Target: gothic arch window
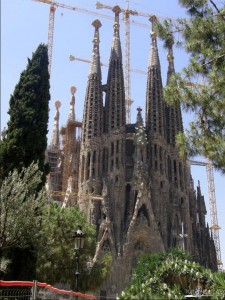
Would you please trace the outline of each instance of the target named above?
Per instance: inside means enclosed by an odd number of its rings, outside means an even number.
[[[185,198],[181,197],[181,205],[185,204],[184,203],[184,199]]]
[[[107,240],[105,241],[104,242],[102,248],[103,251],[106,252],[111,252],[111,250],[110,245],[108,240]]]
[[[160,147],[159,150],[159,155],[161,162],[162,160],[162,147]]]
[[[154,154],[156,158],[157,156],[157,144],[154,144]]]
[[[93,155],[93,163],[97,162],[96,161],[96,150],[94,150]]]
[[[176,215],[175,220],[176,229],[179,230],[179,219],[178,215]]]
[[[119,140],[117,140],[116,147],[116,153],[119,153]]]
[[[115,154],[114,153],[114,144],[115,143],[111,142],[111,155]]]
[[[130,208],[130,197],[131,185],[129,184],[126,185],[125,201],[125,207],[124,216],[124,220],[127,220],[128,218],[128,216]]]
[[[168,158],[168,178],[171,183],[172,180],[172,175],[171,160],[169,155]]]
[[[175,237],[173,237],[172,246],[175,247],[177,246],[177,238]]]
[[[90,152],[88,152],[87,156],[87,160],[86,175],[86,179],[89,179],[90,173]]]
[[[174,163],[174,172],[176,175],[177,171],[177,167],[175,159],[173,163]]]
[[[134,246],[134,249],[137,250],[143,251],[144,249],[144,243],[141,241],[137,241]]]
[[[155,171],[159,170],[158,169],[157,159],[156,161],[155,159]]]
[[[131,185],[129,184],[127,184],[126,187],[126,192],[128,192],[129,193],[131,189]]]
[[[138,221],[142,223],[143,222],[147,222],[148,226],[150,226],[150,221],[148,212],[146,206],[143,204],[139,210],[137,216]]]

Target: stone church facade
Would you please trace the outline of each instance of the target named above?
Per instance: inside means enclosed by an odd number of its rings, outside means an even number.
[[[77,202],[80,208],[86,212],[90,222],[96,224],[98,245],[94,260],[99,260],[105,252],[110,252],[113,258],[113,270],[108,281],[102,286],[102,290],[106,291],[108,295],[115,295],[122,290],[129,281],[133,269],[141,253],[146,252],[152,253],[165,251],[174,247],[184,247],[189,252],[193,254],[197,261],[209,268],[216,269],[216,251],[208,226],[205,222],[206,208],[199,184],[195,192],[189,165],[187,161],[179,156],[175,143],[176,134],[183,130],[181,110],[178,105],[173,107],[167,105],[164,100],[160,63],[154,26],[155,18],[150,19],[153,25],[151,35],[151,42],[146,95],[145,122],[144,124],[141,107],[137,109],[136,124],[126,124],[126,109],[119,18],[120,9],[117,5],[113,10],[115,14],[114,30],[108,72],[107,83],[102,84],[99,43],[99,34],[101,23],[97,20],[93,22],[94,32],[92,60],[87,84],[82,124],[75,121],[74,106],[75,102],[74,91],[70,105],[70,111],[66,129],[62,130],[64,138],[63,150],[60,150],[58,121],[59,117],[58,107],[56,112],[51,142],[48,151],[48,155],[57,159],[50,161],[52,171],[49,180],[49,188],[55,191],[64,191],[65,195],[62,199],[64,207]],[[172,44],[168,54],[168,66],[167,81],[175,71]],[[75,129],[82,126],[81,140],[76,137]],[[181,238],[182,230],[186,237]],[[61,154],[61,161],[59,165],[58,161]]]

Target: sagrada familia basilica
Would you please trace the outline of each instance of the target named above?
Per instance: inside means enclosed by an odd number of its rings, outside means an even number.
[[[86,212],[89,222],[96,225],[98,243],[94,260],[99,260],[107,252],[111,253],[113,260],[112,272],[109,279],[101,287],[101,295],[115,295],[123,289],[129,281],[133,269],[140,255],[144,252],[154,253],[166,251],[174,247],[183,247],[195,257],[196,261],[209,268],[216,269],[216,255],[215,246],[208,226],[205,221],[206,208],[199,184],[195,192],[189,164],[184,158],[180,157],[175,144],[176,133],[183,131],[181,110],[179,105],[168,107],[163,96],[163,89],[156,33],[152,30],[146,92],[145,123],[142,114],[142,110],[139,106],[137,110],[136,124],[126,124],[126,107],[119,19],[120,9],[117,5],[113,10],[115,15],[113,38],[106,85],[102,83],[99,43],[99,35],[101,24],[99,20],[93,21],[94,31],[92,59],[88,79],[84,103],[82,124],[75,119],[75,88],[71,89],[72,95],[69,114],[66,126],[59,129],[59,102],[56,103],[56,111],[51,140],[47,150],[51,171],[48,182],[48,186],[53,198],[61,203],[62,207],[68,207],[78,203],[81,210]],[[174,71],[174,58],[171,44],[168,55],[168,63],[167,82]],[[154,25],[155,18],[150,19]]]

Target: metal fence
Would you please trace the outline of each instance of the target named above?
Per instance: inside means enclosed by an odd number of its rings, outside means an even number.
[[[88,294],[59,289],[45,283],[41,283],[36,281],[0,281],[0,300],[12,300],[10,299],[17,300],[68,300],[66,299],[75,300],[81,300],[85,299],[96,300],[95,296]]]

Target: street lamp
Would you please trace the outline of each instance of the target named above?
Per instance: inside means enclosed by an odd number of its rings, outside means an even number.
[[[75,250],[76,258],[75,256],[76,262],[76,273],[75,271],[76,282],[75,291],[78,292],[79,280],[79,274],[80,276],[79,267],[79,250],[82,249],[83,249],[84,243],[85,234],[82,231],[82,226],[78,225],[78,227],[77,231],[73,233],[73,235],[75,242]]]

